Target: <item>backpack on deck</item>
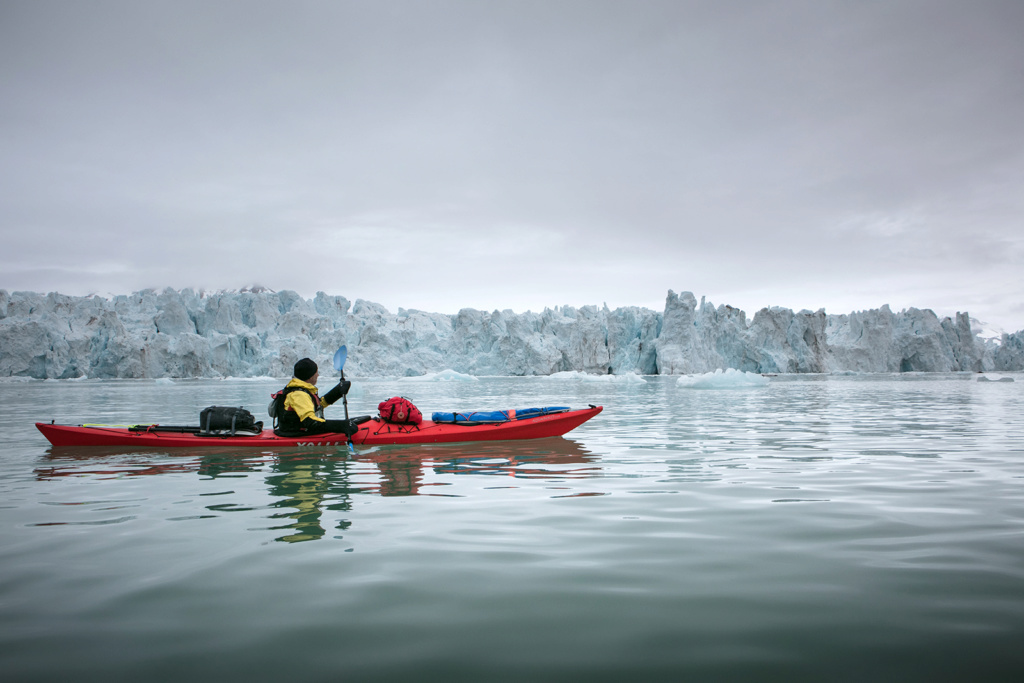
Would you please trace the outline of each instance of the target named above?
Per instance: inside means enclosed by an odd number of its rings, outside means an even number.
[[[200,435],[206,436],[245,435],[256,435],[262,432],[263,422],[257,422],[251,412],[241,407],[228,407],[212,406],[202,410],[200,417]]]
[[[383,421],[394,424],[404,424],[419,425],[422,421],[422,413],[412,402],[403,397],[392,397],[380,403],[378,406],[380,416]]]

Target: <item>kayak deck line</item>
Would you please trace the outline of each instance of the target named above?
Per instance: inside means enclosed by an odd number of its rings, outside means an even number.
[[[345,447],[349,443],[344,434],[330,433],[292,437],[276,436],[271,428],[254,435],[204,435],[177,427],[172,430],[160,430],[158,425],[109,426],[105,425],[64,425],[38,422],[36,426],[53,446],[120,446],[199,447],[237,447],[300,446]],[[389,445],[537,439],[564,435],[600,413],[604,407],[593,405],[587,408],[493,424],[463,424],[441,423],[425,420],[419,425],[399,425],[375,419],[362,423],[350,441],[356,445]]]

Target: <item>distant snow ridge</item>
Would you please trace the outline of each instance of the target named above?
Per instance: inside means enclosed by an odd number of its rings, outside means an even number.
[[[750,373],[1024,371],[1024,331],[1002,336],[998,343],[978,339],[965,312],[941,320],[930,310],[909,309],[895,314],[888,307],[842,315],[774,308],[761,309],[748,321],[743,311],[669,291],[663,313],[641,308],[556,307],[540,313],[465,309],[454,315],[399,309],[396,315],[378,304],[319,293],[311,300],[289,291],[204,292],[164,289],[105,298],[0,291],[0,377],[52,379],[95,378],[288,377],[296,360],[309,356],[328,369],[335,349],[346,343],[348,351],[347,376],[420,377],[420,381],[470,381],[467,377],[541,375],[590,381],[643,382],[642,374],[694,375],[727,368]]]

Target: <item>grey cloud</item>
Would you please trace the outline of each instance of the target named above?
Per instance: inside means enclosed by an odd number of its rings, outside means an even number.
[[[978,302],[977,315],[1001,316],[1024,300],[1024,285],[1005,274],[1021,270],[1024,90],[1024,6],[1015,2],[635,2],[438,2],[4,3],[0,24],[0,225],[10,246],[0,258],[1,287],[68,291],[173,286],[239,287],[256,282],[310,294],[317,289],[408,307],[534,308],[562,304],[656,305],[668,288],[705,292],[719,303],[827,307],[858,301],[863,309],[889,302],[947,310]],[[388,238],[401,234],[473,236],[472,250],[456,242],[404,263],[347,254],[338,237],[358,228]],[[517,233],[552,236],[526,264],[502,261],[503,237]],[[876,287],[881,277],[894,288],[883,301]],[[1003,324],[1024,327],[1018,311]],[[465,258],[491,248],[496,258]]]

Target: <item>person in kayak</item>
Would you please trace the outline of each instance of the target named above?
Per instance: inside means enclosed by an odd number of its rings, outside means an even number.
[[[349,391],[351,384],[348,380],[342,380],[322,397],[318,395],[316,384],[319,376],[317,363],[308,358],[303,358],[294,365],[293,377],[283,390],[274,395],[272,406],[272,415],[276,421],[274,432],[279,436],[287,436],[291,437],[327,433],[343,433],[350,437],[358,428],[349,420],[334,420],[324,419],[323,408],[333,404]]]

